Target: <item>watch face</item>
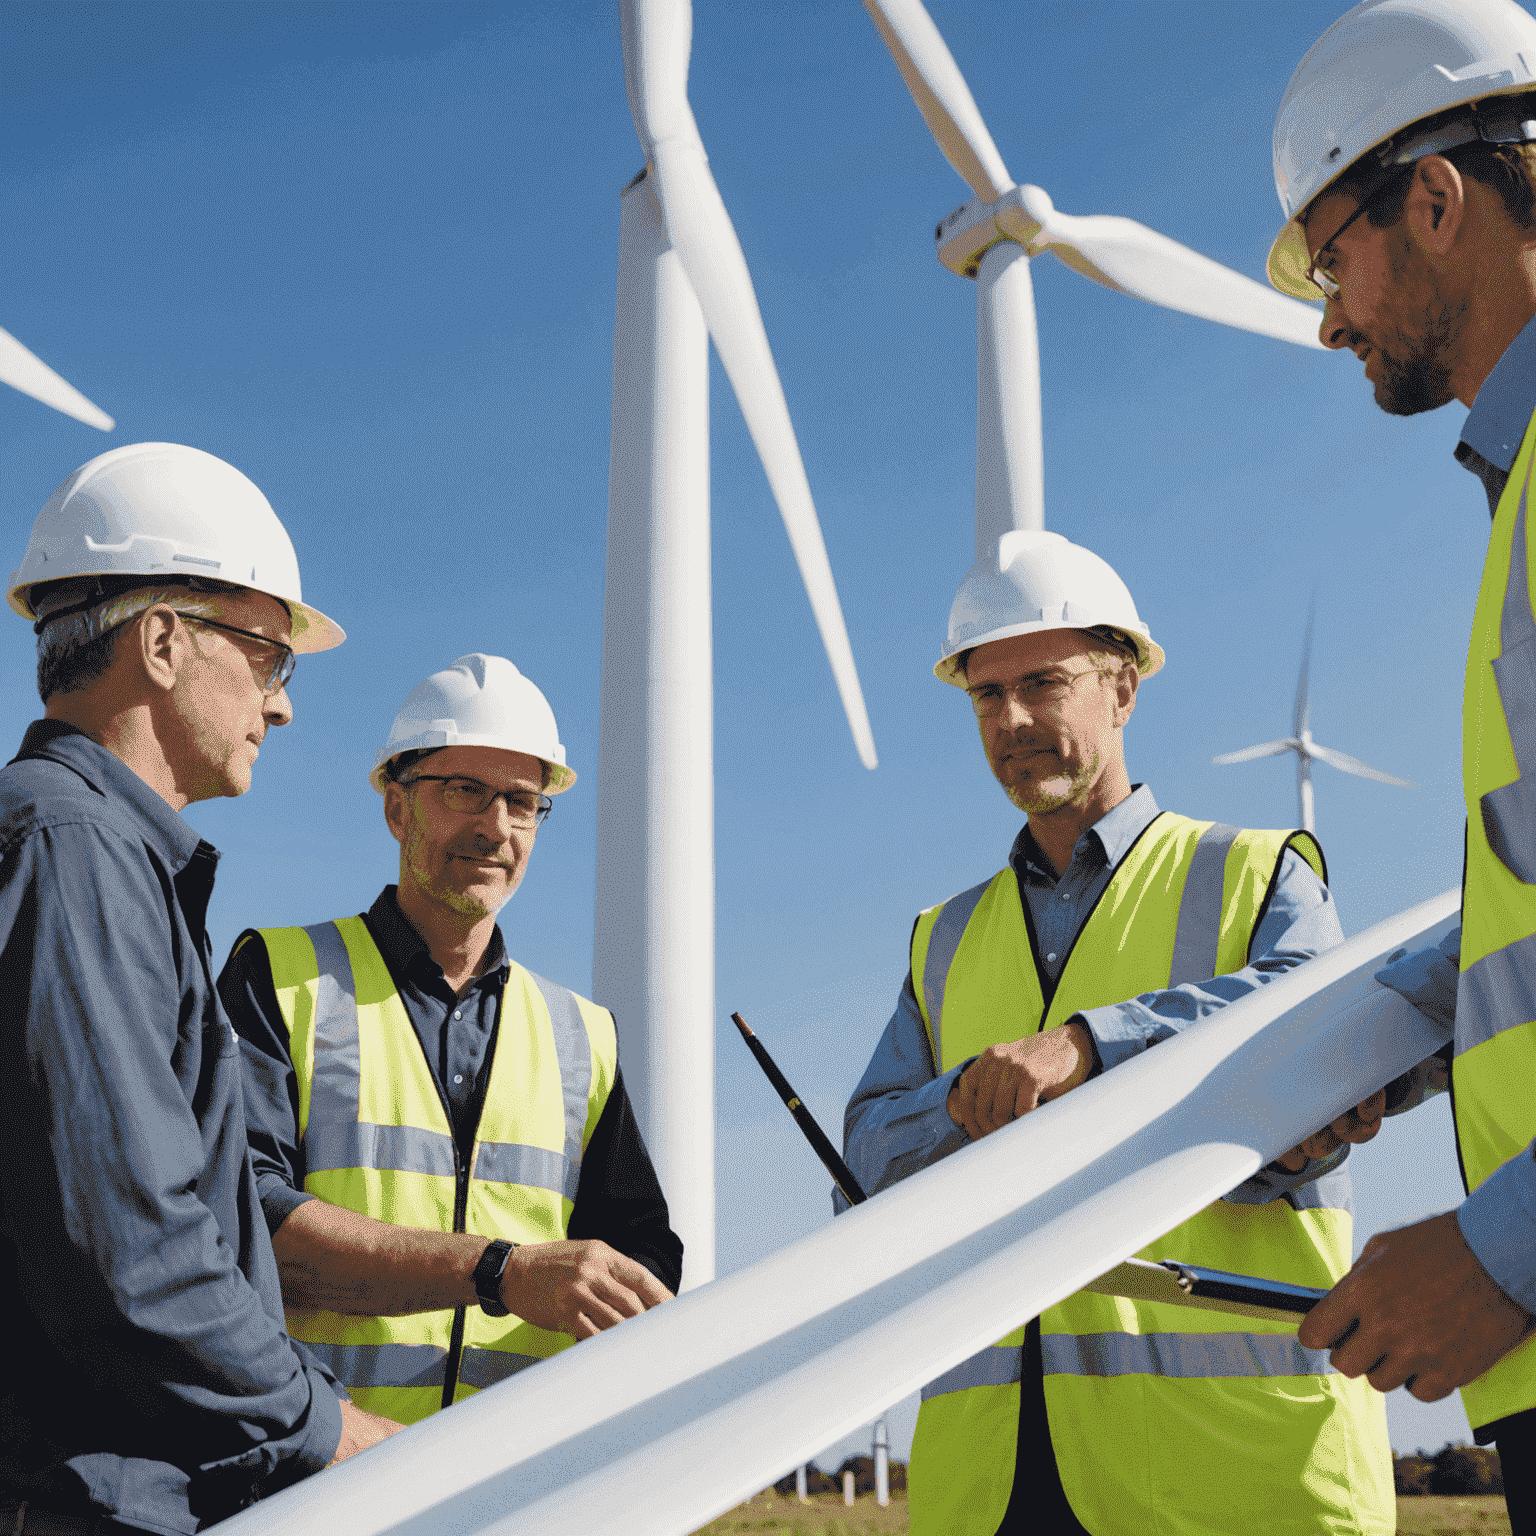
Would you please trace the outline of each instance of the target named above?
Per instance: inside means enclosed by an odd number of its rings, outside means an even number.
[[[473,1282],[482,1309],[487,1315],[499,1317],[508,1315],[509,1311],[501,1301],[499,1291],[500,1281],[510,1254],[515,1245],[504,1240],[492,1240],[477,1264],[473,1276]]]

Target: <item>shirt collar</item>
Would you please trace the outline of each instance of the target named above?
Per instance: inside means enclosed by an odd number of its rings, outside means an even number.
[[[1507,479],[1536,406],[1536,317],[1521,329],[1482,384],[1466,420],[1456,450],[1456,458],[1487,484],[1490,478],[1482,466],[1490,466],[1501,481]],[[1490,486],[1490,501],[1497,502]]]
[[[413,965],[426,961],[441,976],[441,970],[431,958],[425,941],[401,911],[398,902],[398,887],[392,884],[385,887],[367,913],[369,928],[391,973],[403,977]],[[509,967],[503,937],[497,924],[493,929],[486,956],[487,962],[480,979],[495,977],[504,982]]]
[[[47,760],[68,768],[134,823],[137,834],[160,854],[175,873],[181,871],[201,849],[215,865],[220,853],[136,773],[111,752],[71,724],[59,720],[43,719],[30,723],[14,761]]]
[[[1133,786],[1132,793],[1080,836],[1073,850],[1073,858],[1096,845],[1108,866],[1114,869],[1160,811],[1152,791],[1144,784]],[[1010,860],[1023,859],[1046,872],[1050,872],[1050,864],[1041,853],[1026,823],[1016,838]]]

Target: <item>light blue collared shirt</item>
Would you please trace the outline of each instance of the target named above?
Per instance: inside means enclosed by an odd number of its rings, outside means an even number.
[[[1286,849],[1272,896],[1250,949],[1258,957],[1241,970],[1201,982],[1145,993],[1135,998],[1071,1015],[1090,1032],[1095,1054],[1094,1073],[1110,1069],[1343,941],[1330,893],[1303,858]],[[909,973],[893,1014],[845,1114],[845,1160],[871,1195],[966,1145],[970,1138],[947,1114],[948,1092],[973,1057],[938,1075]],[[1038,963],[1052,981],[1058,978],[1075,939],[1122,859],[1160,811],[1150,789],[1142,785],[1077,839],[1067,868],[1058,879],[1024,827],[1009,856],[1039,945]],[[1319,1200],[1332,1207],[1348,1206],[1347,1146],[1291,1175],[1270,1165],[1225,1197],[1237,1203],[1263,1204],[1285,1194],[1294,1205]],[[834,1190],[834,1211],[848,1208]],[[1327,1185],[1296,1195],[1324,1177]]]

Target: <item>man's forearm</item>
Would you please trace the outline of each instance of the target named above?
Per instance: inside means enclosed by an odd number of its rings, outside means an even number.
[[[472,1234],[439,1232],[391,1225],[315,1197],[294,1208],[273,1236],[285,1304],[290,1308],[375,1316],[396,1316],[477,1304],[472,1274],[490,1239]]]

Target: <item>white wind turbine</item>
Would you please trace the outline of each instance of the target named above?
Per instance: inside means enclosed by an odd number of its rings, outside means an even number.
[[[778,502],[862,762],[876,766],[874,744],[814,506],[743,254],[711,173],[686,94],[691,28],[690,0],[621,0],[626,89],[647,166],[624,192],[621,207],[598,782],[594,995],[616,1013],[627,1085],[685,1249],[684,1288],[714,1278],[713,1072],[715,1019],[709,488],[706,351],[712,337]]]
[[[1127,218],[1106,216],[1075,217],[1059,213],[1043,189],[1012,182],[956,63],[920,0],[863,0],[942,152],[975,193],[975,199],[947,217],[936,230],[940,263],[978,284],[978,444],[976,490],[976,559],[992,566],[1001,535],[1012,530],[1044,527],[1039,358],[1029,259],[1045,251],[1102,285],[1160,305],[1308,347],[1317,347],[1318,310],[1281,295]]]
[[[0,328],[0,381],[76,419],[105,431],[114,430],[114,421],[6,331]]]
[[[1308,832],[1315,831],[1314,802],[1310,768],[1313,761],[1321,761],[1351,774],[1400,787],[1416,787],[1411,783],[1373,768],[1346,754],[1317,744],[1310,733],[1308,691],[1315,611],[1315,604],[1309,612],[1293,713],[1293,734],[1289,737],[1214,757],[1213,764],[1224,765],[1274,756],[1290,751],[1297,754],[1297,777],[1300,826]]]

